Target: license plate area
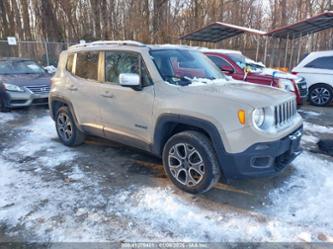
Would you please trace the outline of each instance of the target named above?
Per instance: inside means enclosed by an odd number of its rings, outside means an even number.
[[[292,154],[299,151],[300,143],[302,135],[302,132],[301,131],[297,131],[297,132],[289,136],[290,142],[291,142],[290,147],[290,153]]]

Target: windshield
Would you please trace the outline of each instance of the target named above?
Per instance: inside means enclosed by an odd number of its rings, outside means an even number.
[[[250,69],[252,71],[262,71],[263,67],[264,69],[265,67],[263,64],[255,62],[255,61],[241,54],[235,53],[230,53],[232,54],[228,54],[228,55],[240,68],[245,69],[246,67]]]
[[[183,49],[162,49],[160,50],[151,50],[150,53],[163,79],[168,82],[172,84],[185,86],[192,84],[196,80],[200,80],[205,79],[206,84],[209,80],[221,79],[228,80],[213,63],[204,55],[201,52]]]
[[[43,68],[33,61],[23,61],[18,60],[18,61],[9,60],[7,61],[0,61],[0,74],[41,74],[45,72]]]

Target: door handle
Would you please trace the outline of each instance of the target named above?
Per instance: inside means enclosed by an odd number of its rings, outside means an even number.
[[[112,93],[106,92],[101,95],[101,96],[105,98],[113,98],[114,96]]]

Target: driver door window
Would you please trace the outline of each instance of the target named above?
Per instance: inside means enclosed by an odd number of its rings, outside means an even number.
[[[148,86],[152,84],[152,81],[148,73],[148,71],[140,55],[134,53],[122,52],[105,52],[105,81],[115,84],[119,84],[119,78],[120,74],[128,73],[137,74],[141,76],[141,82],[143,86]]]

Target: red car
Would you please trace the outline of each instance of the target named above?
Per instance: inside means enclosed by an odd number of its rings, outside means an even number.
[[[295,93],[297,98],[297,102],[300,106],[303,102],[303,101],[307,96],[308,92],[307,88],[307,84],[304,78],[294,75],[273,69],[267,68],[261,63],[256,62],[244,56],[241,52],[237,51],[229,50],[204,50],[203,53],[207,55],[221,70],[225,74],[235,79],[249,82],[259,84],[276,87]]]

